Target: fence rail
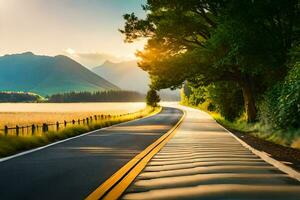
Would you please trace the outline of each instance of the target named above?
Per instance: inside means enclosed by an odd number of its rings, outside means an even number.
[[[63,122],[49,123],[36,124],[21,126],[17,125],[13,127],[8,127],[6,124],[3,129],[0,129],[0,132],[6,136],[10,135],[14,135],[18,136],[23,135],[37,135],[46,133],[50,131],[58,131],[64,129],[64,128],[76,125],[88,125],[93,123],[107,120],[128,115],[133,113],[125,113],[127,114],[113,115],[95,115],[80,119],[75,120],[75,119],[69,121],[65,120]]]

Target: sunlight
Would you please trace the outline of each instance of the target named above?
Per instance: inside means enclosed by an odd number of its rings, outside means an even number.
[[[75,54],[75,50],[71,48],[68,48],[64,51],[67,53],[71,55],[74,55]]]

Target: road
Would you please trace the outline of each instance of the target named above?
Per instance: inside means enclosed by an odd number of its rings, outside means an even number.
[[[0,162],[0,199],[4,200],[25,199],[23,200],[48,199],[83,199],[121,167],[170,129],[179,120],[182,115],[182,111],[174,108],[163,108],[162,112],[156,115],[151,117],[130,122],[105,129],[96,131],[90,134],[71,140],[31,153],[2,162]]]
[[[275,167],[267,162],[251,151],[243,145],[230,133],[223,128],[217,123],[206,113],[195,109],[179,106],[187,112],[186,117],[177,131],[175,135],[150,161],[123,195],[122,199],[130,200],[145,199],[165,200],[174,199],[236,200],[300,200],[300,182],[292,178]]]

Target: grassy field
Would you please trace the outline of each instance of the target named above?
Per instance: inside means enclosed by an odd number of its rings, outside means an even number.
[[[156,113],[160,111],[160,108],[147,107],[143,109],[130,114],[111,119],[101,120],[100,122],[92,123],[88,125],[78,125],[66,128],[60,131],[50,131],[46,133],[41,136],[36,136],[36,135],[28,137],[20,136],[8,136],[0,135],[0,157],[8,156],[16,153],[22,151],[30,149],[41,146],[60,140],[71,137],[101,128],[128,121],[144,117],[150,114]]]
[[[85,118],[92,115],[107,114],[120,114],[131,113],[139,110],[145,108],[145,103],[0,103],[0,129],[3,129],[4,126],[12,127],[17,125],[21,126],[35,124],[49,123],[62,122],[65,120],[69,121],[74,119],[75,120]]]

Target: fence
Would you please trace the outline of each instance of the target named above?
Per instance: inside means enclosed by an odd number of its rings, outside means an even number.
[[[20,126],[16,125],[15,127],[9,127],[5,124],[4,129],[0,129],[1,133],[5,135],[5,136],[12,135],[20,136],[23,135],[40,135],[48,132],[49,131],[58,131],[64,129],[64,128],[76,125],[88,125],[95,122],[98,123],[98,122],[117,118],[118,117],[129,115],[131,113],[125,113],[127,114],[115,115],[96,115],[87,117],[87,118],[75,120],[75,119],[68,121],[64,120],[63,122],[49,123],[35,124],[24,126]]]

